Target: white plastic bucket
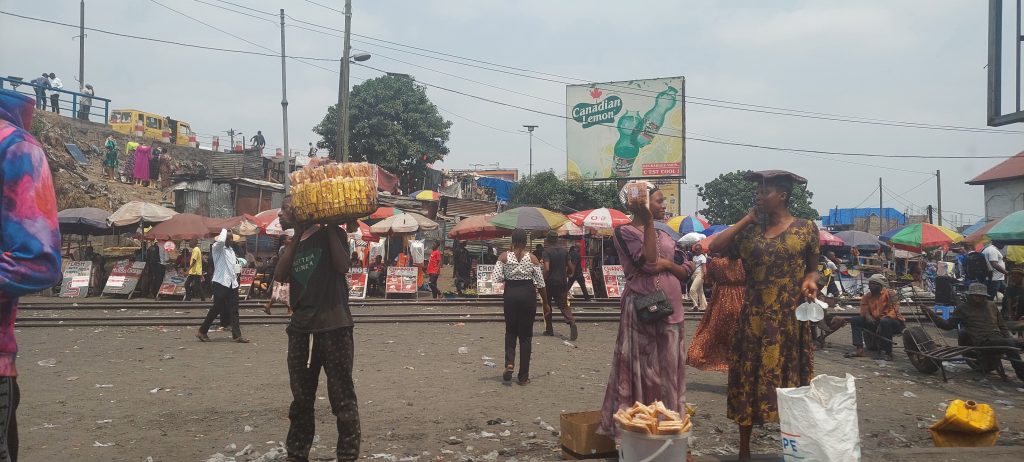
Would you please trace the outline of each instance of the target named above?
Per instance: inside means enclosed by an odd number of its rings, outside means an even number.
[[[688,439],[691,433],[689,432],[672,435],[651,435],[620,429],[620,438],[619,461],[624,462],[672,462],[685,461],[688,453]]]

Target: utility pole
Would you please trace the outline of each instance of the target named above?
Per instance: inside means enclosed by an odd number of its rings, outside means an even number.
[[[285,22],[284,24],[285,13],[285,9],[280,9],[281,47],[282,94],[282,99],[281,104],[282,108],[283,130],[283,149],[285,157],[284,160],[284,176],[283,181],[285,194],[288,194],[290,190],[290,167],[291,154],[289,149],[288,132],[288,103],[286,93],[286,69],[285,46]]]
[[[534,129],[538,127],[537,125],[523,125],[524,128],[526,128],[529,134],[529,176],[532,177],[532,165],[533,167],[532,158],[532,142]]]
[[[879,221],[879,231],[878,235],[881,236],[884,231],[882,230],[883,226],[882,224],[883,214],[883,196],[882,183],[882,179],[880,176],[879,181],[879,215],[878,213]]]
[[[84,87],[86,83],[84,76],[84,56],[85,46],[84,42],[85,40],[84,21],[85,7],[84,0],[81,0],[80,5],[80,31],[79,40],[80,44],[79,69],[79,77],[80,87]]]
[[[234,138],[236,134],[236,131],[232,128],[225,132],[229,135],[230,139],[230,147],[229,151],[233,151],[234,149]]]
[[[341,64],[337,110],[338,120],[336,138],[335,158],[343,162],[347,162],[349,157],[349,90],[350,54],[351,8],[351,0],[346,0],[344,13],[345,19],[343,46],[343,54]]]
[[[933,208],[931,205],[927,205],[929,206],[926,206],[926,210],[928,222],[929,224],[933,224],[934,223],[933,216]]]
[[[936,170],[937,201],[938,223],[939,227],[943,225],[942,207],[942,203],[941,194],[942,196],[941,187],[941,170]]]

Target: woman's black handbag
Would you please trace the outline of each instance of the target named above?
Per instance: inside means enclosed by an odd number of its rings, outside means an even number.
[[[674,313],[674,309],[668,301],[666,295],[660,288],[660,280],[655,277],[655,282],[657,289],[653,292],[646,295],[635,297],[633,300],[633,307],[637,317],[641,322],[648,323],[655,323],[663,320]],[[620,227],[615,229],[614,234],[620,246],[624,250],[628,249],[621,233]],[[638,262],[632,261],[634,267],[638,270],[641,266]],[[659,248],[659,259],[660,257],[660,245]]]

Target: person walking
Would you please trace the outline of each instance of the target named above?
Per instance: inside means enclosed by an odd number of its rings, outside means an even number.
[[[60,97],[60,93],[57,91],[51,91],[50,97],[51,111],[58,114],[60,113],[59,103]],[[54,73],[50,73],[49,76],[51,83],[51,88],[57,90],[64,88],[62,82]]]
[[[707,310],[701,318],[687,353],[687,365],[706,371],[729,372],[729,356],[732,349],[734,336],[738,326],[740,313],[744,300],[745,272],[741,261],[736,253],[730,251],[727,257],[712,258],[705,266],[705,281],[712,284],[712,296]]]
[[[796,320],[795,308],[805,301],[814,301],[817,292],[819,245],[818,229],[812,221],[793,217],[788,208],[795,184],[805,184],[807,179],[786,171],[770,170],[745,173],[744,179],[757,182],[755,197],[756,204],[738,223],[719,233],[710,245],[712,253],[734,251],[741,257],[746,273],[746,292],[730,360],[727,399],[727,417],[738,423],[740,435],[739,461],[751,461],[750,440],[753,426],[780,420],[775,389],[807,386],[813,374],[813,354],[810,324]]]
[[[553,328],[551,302],[555,303],[559,308],[566,322],[570,327],[570,339],[573,341],[577,340],[578,334],[577,326],[571,308],[568,303],[568,292],[567,275],[570,266],[566,249],[558,244],[558,237],[557,232],[552,230],[548,234],[542,254],[544,272],[545,286],[548,297],[548,303],[544,304],[543,316],[545,323],[544,335],[549,336],[554,335]]]
[[[239,285],[237,268],[238,261],[233,246],[234,236],[223,228],[211,247],[212,260],[214,268],[213,279],[213,293],[214,303],[202,323],[196,336],[201,342],[209,342],[208,332],[213,322],[219,315],[230,325],[233,341],[237,343],[249,343],[250,341],[242,336],[238,316],[238,289]]]
[[[533,325],[537,312],[536,294],[540,293],[545,309],[549,309],[544,277],[539,265],[540,261],[527,251],[527,232],[522,229],[515,229],[511,236],[511,249],[501,255],[495,265],[493,274],[494,282],[504,282],[503,307],[505,322],[505,367],[502,378],[506,382],[510,382],[515,371],[515,357],[517,340],[520,348],[520,361],[517,384],[521,385],[530,384],[529,371],[532,348]]]
[[[51,88],[51,82],[47,73],[42,73],[41,77],[37,77],[29,82],[33,87],[35,94],[35,109],[45,111],[47,103],[46,89]]]
[[[460,241],[456,243],[453,255],[453,269],[457,294],[460,296],[464,296],[464,291],[469,285],[471,265],[470,257],[466,245],[466,241]]]
[[[429,257],[427,268],[427,272],[429,279],[429,285],[434,299],[440,298],[441,294],[437,284],[441,269],[442,263],[442,258],[441,251],[439,250],[441,242],[439,241],[435,241],[432,246],[432,250]]]
[[[289,409],[290,424],[285,444],[289,460],[306,461],[314,440],[315,430],[315,407],[320,370],[324,370],[327,380],[327,392],[337,429],[336,456],[338,461],[354,461],[359,458],[360,428],[357,399],[352,376],[354,357],[353,322],[349,307],[346,274],[349,270],[350,258],[347,234],[341,227],[314,225],[308,227],[295,220],[290,195],[283,199],[279,215],[283,229],[294,229],[295,235],[281,254],[274,276],[275,281],[289,284],[291,306],[294,311],[286,330],[288,338],[287,365],[293,399]]]
[[[567,291],[571,290],[573,285],[578,283],[585,301],[591,301],[591,295],[587,290],[585,283],[583,260],[580,251],[579,244],[573,243],[568,253],[569,265],[569,277]]]
[[[663,220],[665,216],[665,198],[663,192],[649,182],[629,182],[620,194],[621,200],[634,217],[631,223],[621,226],[614,231],[613,241],[623,267],[627,282],[621,298],[620,321],[607,385],[604,396],[598,433],[614,436],[619,432],[612,416],[617,410],[627,408],[637,401],[645,403],[662,400],[667,408],[682,413],[686,411],[686,371],[684,319],[680,282],[688,279],[692,272],[692,263],[676,264],[672,259],[675,243],[669,235],[656,229],[654,220]],[[660,305],[670,307],[672,312],[666,317],[646,322],[638,316],[636,303],[651,297],[661,298]],[[626,190],[637,191],[641,196],[627,199]],[[638,307],[645,310],[651,305]]]
[[[20,403],[20,390],[17,380],[16,360],[18,355],[15,328],[19,297],[51,287],[61,281],[60,235],[57,223],[57,209],[51,174],[42,145],[28,131],[32,121],[33,109],[31,98],[11,90],[0,89],[0,186],[0,254],[0,460],[17,461],[19,449],[17,410]]]
[[[116,140],[114,139],[113,135],[109,135],[105,141],[104,145],[106,150],[105,158],[103,163],[106,174],[107,180],[113,181],[116,180],[116,174],[118,167],[119,161],[118,157]]]
[[[186,297],[186,301],[191,301],[197,294],[204,303],[206,299],[202,286],[203,272],[203,256],[197,240],[193,240],[188,265],[188,271],[185,285]]]
[[[87,96],[82,97],[77,115],[80,120],[88,121],[92,105],[92,96],[94,96],[94,90],[91,84],[86,84],[84,88],[80,88],[80,92]]]
[[[707,262],[707,257],[704,253],[703,245],[697,243],[692,248],[693,256],[692,260],[694,263],[695,267],[689,291],[690,297],[696,310],[702,312],[707,309],[707,301],[705,296],[703,287],[704,275],[704,269]]]
[[[146,280],[144,296],[149,297],[156,298],[163,278],[162,271],[163,267],[161,261],[161,254],[159,246],[156,242],[152,242],[146,250],[144,256]]]

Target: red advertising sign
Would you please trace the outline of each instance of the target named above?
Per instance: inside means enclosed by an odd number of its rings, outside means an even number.
[[[644,176],[676,176],[681,175],[681,164],[672,162],[660,162],[658,163],[646,163],[642,164],[642,171]]]
[[[184,297],[185,293],[185,287],[186,275],[182,274],[177,268],[166,268],[165,275],[160,287],[158,295],[176,296],[175,295]]]
[[[92,261],[66,261],[64,265],[63,276],[60,293],[60,297],[69,297],[73,298],[84,297],[88,296],[92,267]]]
[[[367,281],[368,277],[366,268],[351,268],[346,276],[350,299],[363,299],[366,297],[367,285]]]
[[[134,291],[145,267],[145,263],[125,260],[115,263],[109,276],[103,292],[105,294],[131,295]]]
[[[603,271],[604,283],[608,297],[617,298],[621,297],[623,290],[624,292],[625,280],[624,271],[621,265],[606,265],[602,267]]]
[[[386,282],[386,293],[392,293],[413,294],[417,293],[418,268],[414,267],[388,267]]]
[[[247,299],[251,291],[252,285],[255,281],[256,274],[257,270],[254,268],[243,268],[240,273],[239,292],[239,297],[242,299]]]

